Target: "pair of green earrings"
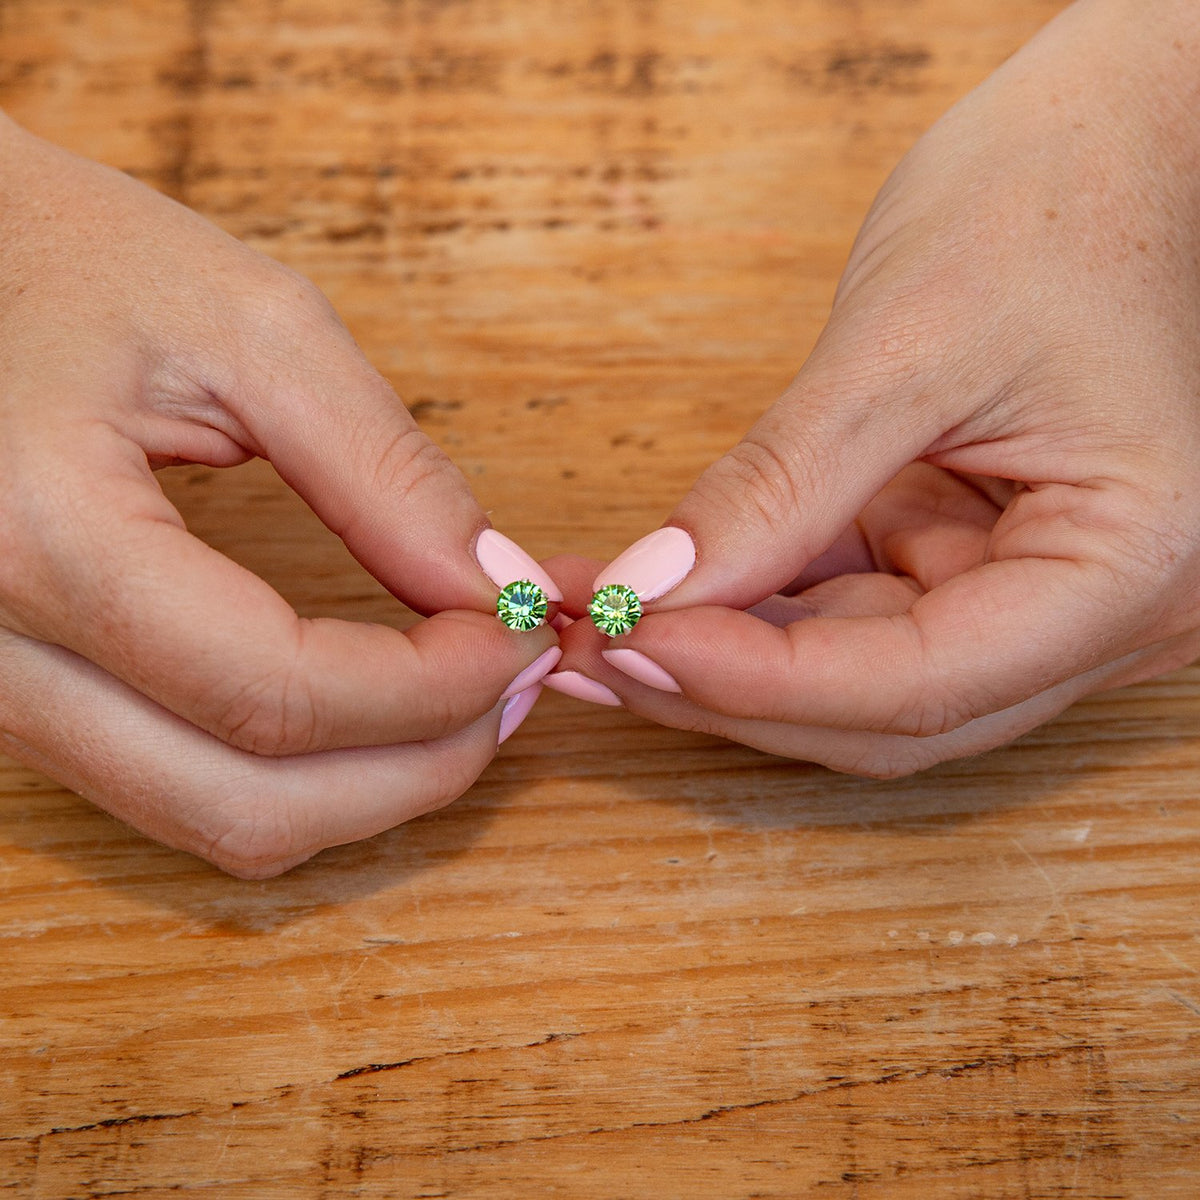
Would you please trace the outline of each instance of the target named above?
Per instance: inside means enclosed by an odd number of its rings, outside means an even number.
[[[595,592],[588,606],[588,613],[596,627],[608,637],[616,637],[630,632],[642,615],[641,603],[637,593],[625,585],[611,584],[602,587]],[[546,595],[541,587],[529,580],[518,580],[507,585],[500,592],[497,603],[497,614],[503,623],[512,630],[527,631],[535,628],[545,622],[548,606]]]

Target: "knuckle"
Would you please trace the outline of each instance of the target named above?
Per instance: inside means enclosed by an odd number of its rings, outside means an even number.
[[[310,360],[332,330],[344,331],[344,326],[334,308],[322,291],[310,280],[282,264],[266,261],[251,269],[244,303],[237,309],[237,325],[254,360],[277,356],[293,369],[297,362]]]
[[[292,323],[298,320],[337,320],[335,310],[318,286],[305,276],[284,264],[266,261],[266,268],[254,292],[254,308],[264,322],[272,324]]]
[[[450,459],[416,426],[398,429],[393,426],[382,433],[371,423],[371,427],[361,427],[351,435],[350,457],[363,465],[363,477],[376,494],[388,496],[390,502],[401,508],[427,484],[450,468]],[[376,519],[371,507],[359,507],[330,521],[331,527],[344,540],[351,541],[361,535],[361,526]],[[393,401],[399,403],[384,380],[378,381]]]
[[[292,669],[281,669],[244,683],[220,707],[212,724],[212,732],[231,747],[259,756],[275,758],[309,753],[318,748],[319,724],[315,699],[305,682]]]
[[[226,816],[222,825],[199,850],[201,856],[226,873],[238,878],[250,880],[269,878],[280,874],[296,863],[297,859],[305,856],[292,827],[281,808],[256,796],[242,796],[242,802],[231,805],[234,811]]]
[[[884,732],[925,740],[954,732],[974,718],[957,699],[943,697],[936,693],[925,693],[907,702],[883,726]]]
[[[375,484],[380,490],[396,497],[399,504],[419,490],[424,483],[442,473],[448,464],[445,454],[418,428],[409,428],[394,432],[372,450],[368,460],[374,463]]]
[[[890,624],[898,646],[905,646],[903,659],[908,665],[904,683],[898,689],[891,704],[879,712],[880,720],[873,723],[873,732],[924,740],[951,733],[979,716],[969,696],[975,697],[978,704],[983,681],[968,678],[939,666],[928,635],[910,611],[892,617]]]
[[[810,473],[801,446],[797,446],[794,440],[776,443],[756,430],[751,430],[743,441],[731,449],[721,462],[717,481],[723,507],[730,502],[738,509],[749,507],[770,524],[776,524],[783,518],[801,508]]]
[[[905,745],[898,742],[872,746],[845,767],[846,773],[880,781],[890,781],[908,777],[927,769],[942,760],[942,756],[920,744]]]

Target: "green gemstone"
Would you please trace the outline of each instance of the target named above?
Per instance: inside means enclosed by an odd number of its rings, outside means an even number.
[[[544,592],[538,585],[528,580],[517,580],[502,588],[497,601],[497,615],[511,630],[528,631],[540,626],[545,620],[547,613],[547,600]]]
[[[625,585],[615,584],[602,587],[593,596],[587,610],[596,627],[607,636],[614,637],[630,633],[642,615],[641,603],[637,593]]]

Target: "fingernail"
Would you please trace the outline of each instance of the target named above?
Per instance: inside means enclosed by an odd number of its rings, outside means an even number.
[[[548,600],[554,603],[563,601],[562,593],[551,578],[537,562],[514,542],[494,529],[488,528],[481,532],[475,544],[475,556],[481,568],[498,588],[503,588],[514,581],[527,579],[541,587]]]
[[[602,657],[611,665],[637,681],[658,690],[680,694],[682,689],[675,679],[664,669],[645,655],[635,650],[622,648],[602,651]]]
[[[601,571],[593,583],[593,591],[609,584],[623,584],[633,589],[642,601],[650,601],[661,597],[681,582],[693,568],[696,560],[695,546],[689,534],[679,527],[667,526],[648,535],[633,544]]]
[[[567,670],[548,675],[543,681],[545,686],[569,696],[600,705],[621,707],[622,703],[620,699],[611,689],[577,671]]]
[[[502,712],[497,744],[501,745],[513,734],[529,714],[542,690],[541,684],[536,684],[506,700]]]
[[[507,700],[536,683],[540,683],[545,675],[549,673],[561,658],[563,653],[560,647],[555,646],[546,650],[529,666],[519,673],[502,695],[501,700]]]

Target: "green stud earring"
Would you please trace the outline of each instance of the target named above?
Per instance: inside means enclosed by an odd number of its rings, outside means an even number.
[[[596,627],[608,637],[615,637],[630,633],[642,615],[641,602],[636,592],[623,584],[609,584],[596,591],[588,605],[588,613]]]
[[[546,596],[541,587],[529,580],[519,580],[508,584],[500,591],[497,603],[497,615],[506,626],[517,631],[529,631],[543,624],[546,618],[548,606]]]

